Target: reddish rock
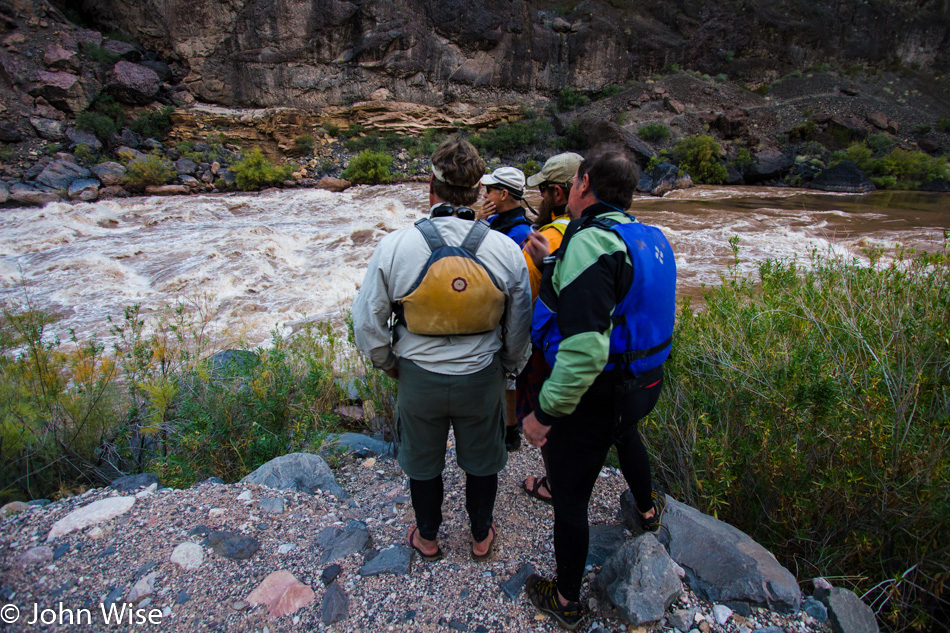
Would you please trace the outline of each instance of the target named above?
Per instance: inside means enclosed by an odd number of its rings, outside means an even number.
[[[664,101],[664,105],[666,109],[676,114],[683,114],[685,111],[685,106],[679,101],[673,98],[667,97]]]
[[[878,129],[885,130],[888,126],[888,119],[883,113],[876,111],[867,114],[867,120]]]
[[[165,185],[146,186],[145,191],[146,195],[162,196],[177,195],[186,195],[190,193],[189,187],[182,185],[167,184]]]
[[[58,70],[78,71],[81,67],[76,51],[68,50],[57,44],[51,44],[44,50],[44,63],[47,67]]]
[[[316,188],[328,190],[334,192],[342,192],[351,186],[351,182],[344,179],[324,177],[316,184]]]
[[[313,602],[315,595],[311,588],[303,584],[290,572],[286,570],[279,570],[268,575],[262,582],[247,598],[247,602],[256,605],[264,605],[268,607],[268,616],[273,619],[293,613],[302,607]]]
[[[130,197],[130,193],[122,187],[117,185],[102,187],[99,191],[99,199],[125,198]]]
[[[82,111],[89,105],[89,101],[86,97],[78,76],[67,72],[55,72],[39,71],[36,75],[36,80],[29,92],[34,96],[43,98],[56,108],[77,113]]]

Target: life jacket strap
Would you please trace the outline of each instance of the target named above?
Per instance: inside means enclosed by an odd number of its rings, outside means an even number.
[[[662,351],[672,344],[672,336],[665,341],[657,345],[645,350],[633,350],[616,354],[611,354],[608,358],[608,363],[611,363],[624,366],[634,363],[635,361],[650,357]]]

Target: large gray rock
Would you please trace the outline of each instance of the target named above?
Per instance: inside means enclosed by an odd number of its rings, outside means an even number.
[[[624,545],[626,541],[623,525],[610,525],[602,524],[590,526],[589,535],[588,555],[586,561],[586,565],[600,566],[604,564],[608,557]]]
[[[371,536],[365,523],[353,520],[343,530],[337,527],[327,528],[318,535],[318,544],[325,549],[320,560],[321,565],[327,565],[353,554],[364,551],[370,546]]]
[[[381,552],[371,560],[362,566],[359,572],[361,576],[366,577],[384,574],[403,575],[408,575],[410,570],[411,558],[412,551],[408,546],[402,545],[396,545]]]
[[[608,558],[596,580],[597,586],[613,603],[624,620],[636,626],[659,620],[684,589],[675,569],[674,564],[668,553],[652,534],[646,534],[627,543]]]
[[[115,186],[121,184],[127,170],[125,166],[117,162],[112,161],[108,161],[92,167],[91,170],[105,186]]]
[[[41,97],[58,109],[74,113],[79,113],[88,107],[90,100],[86,95],[79,76],[66,72],[55,72],[39,71],[36,75],[36,81],[29,91],[32,96]]]
[[[159,483],[159,479],[157,475],[150,473],[139,473],[141,474],[123,476],[114,480],[110,483],[110,487],[120,492],[126,493],[137,492],[140,488],[144,488]]]
[[[767,607],[774,611],[794,612],[799,610],[802,597],[796,578],[777,561],[773,555],[740,530],[667,496],[667,508],[663,518],[663,526],[657,538],[667,547],[673,560],[685,570],[690,587],[705,600],[716,603],[744,602]]]
[[[174,162],[175,170],[180,174],[184,174],[194,176],[197,168],[197,164],[189,158],[180,158]]]
[[[73,531],[83,529],[112,519],[123,514],[132,508],[135,502],[135,498],[131,496],[123,497],[110,497],[99,500],[77,509],[71,512],[53,524],[45,540],[50,541]]]
[[[98,198],[99,180],[92,178],[73,180],[69,185],[67,194],[70,199],[85,201],[91,201]]]
[[[51,202],[59,201],[60,197],[57,192],[44,189],[38,188],[26,183],[14,183],[10,190],[10,200],[19,204],[41,206]]]
[[[216,554],[223,557],[236,560],[245,560],[251,558],[260,548],[260,542],[255,538],[227,531],[212,531],[208,536],[208,544]]]
[[[142,55],[140,50],[133,44],[121,40],[107,39],[102,42],[102,47],[111,53],[127,61],[134,62],[140,61]]]
[[[685,189],[695,186],[689,174],[669,162],[661,162],[649,172],[644,172],[637,186],[637,190],[656,196],[661,196],[675,189]]]
[[[324,596],[321,608],[321,618],[324,624],[328,626],[336,622],[344,620],[348,618],[348,597],[338,583],[334,582],[328,586]]]
[[[853,193],[863,193],[876,190],[876,186],[865,173],[858,168],[856,164],[851,161],[844,161],[830,168],[824,170],[805,186],[809,188],[823,191]]]
[[[99,152],[102,148],[102,143],[92,132],[72,127],[66,129],[66,136],[70,142],[70,147],[74,148],[81,143],[86,145],[95,152]]]
[[[54,189],[67,189],[72,182],[77,179],[85,179],[91,176],[92,172],[84,167],[68,161],[62,160],[55,160],[46,167],[39,175],[36,180],[40,183]]]
[[[337,483],[332,472],[323,459],[316,455],[308,453],[292,453],[274,459],[266,463],[242,479],[242,483],[258,484],[277,489],[287,489],[311,494],[316,490],[326,490],[341,498],[347,498],[347,494]]]
[[[334,445],[346,448],[349,452],[353,452],[364,456],[369,454],[373,454],[381,456],[393,455],[394,448],[392,443],[388,443],[359,433],[345,433],[341,434],[332,434],[328,435],[326,444],[330,446]]]
[[[794,165],[794,159],[776,148],[768,148],[753,154],[753,164],[743,171],[744,178],[747,183],[751,184],[772,178],[780,177]]]
[[[114,67],[112,73],[112,80],[108,86],[108,90],[116,99],[125,103],[142,105],[152,102],[157,95],[161,85],[161,80],[154,70],[141,65],[125,61],[119,61]]]
[[[33,127],[41,138],[54,141],[62,140],[65,136],[66,125],[63,122],[53,119],[41,117],[31,117],[30,122]]]
[[[8,187],[5,182],[0,181],[0,204],[6,203],[10,196],[10,192]]]
[[[879,633],[879,628],[872,609],[850,590],[838,587],[833,587],[829,590],[817,590],[814,595],[828,609],[828,619],[834,633]]]

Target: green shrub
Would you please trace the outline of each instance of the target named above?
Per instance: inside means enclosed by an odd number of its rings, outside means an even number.
[[[761,96],[767,96],[770,90],[770,86],[767,84],[763,84],[756,88],[753,92]]]
[[[521,167],[521,171],[526,175],[524,176],[529,177],[539,172],[541,168],[541,164],[540,164],[535,160],[527,160]]]
[[[111,134],[118,132],[115,120],[105,115],[87,110],[78,114],[76,120],[76,127],[81,130],[92,132],[99,139],[104,142],[108,141]]]
[[[734,166],[741,172],[752,166],[754,162],[751,152],[745,148],[739,148],[735,159],[733,162]]]
[[[590,101],[589,97],[580,92],[569,87],[564,87],[558,95],[557,106],[560,111],[568,111],[588,105]]]
[[[149,186],[166,184],[172,181],[177,174],[172,164],[159,154],[155,153],[131,161],[127,166],[127,170],[123,178],[125,185],[135,189],[141,189]]]
[[[654,143],[664,141],[670,137],[670,130],[668,126],[658,123],[654,123],[641,126],[637,133],[644,140]]]
[[[555,134],[552,123],[547,119],[530,113],[522,119],[501,125],[491,130],[487,130],[471,137],[470,142],[481,152],[497,157],[509,156],[533,147],[543,147],[549,145],[553,141]]]
[[[15,152],[13,144],[4,142],[0,144],[0,163],[4,163],[10,161],[13,157]]]
[[[759,266],[757,282],[731,273],[720,286],[704,291],[702,310],[680,308],[674,336],[674,356],[667,362],[664,395],[642,428],[663,480],[672,496],[745,530],[803,578],[818,574],[849,577],[859,595],[870,589],[869,602],[886,606],[879,615],[902,631],[917,616],[925,594],[945,591],[940,579],[946,574],[950,536],[950,444],[946,441],[950,420],[950,311],[950,249],[933,254],[896,252],[893,264],[883,265],[872,252],[872,264],[813,255],[808,264],[768,261]]]
[[[332,137],[336,137],[340,135],[341,130],[340,126],[332,123],[325,123],[323,126],[324,130]]]
[[[76,145],[72,152],[76,158],[86,165],[94,165],[98,157],[97,153],[90,145],[81,142]]]
[[[360,135],[364,132],[364,126],[360,124],[354,124],[343,130],[340,132],[345,138],[350,139]]]
[[[728,81],[728,75],[724,73],[721,73],[716,75],[715,79],[717,83],[727,83]]]
[[[624,87],[620,85],[613,84],[607,86],[600,91],[598,95],[598,99],[603,99],[612,97],[617,95],[624,91]]]
[[[936,178],[950,178],[950,166],[946,157],[932,157],[922,152],[897,148],[886,154],[876,155],[868,145],[864,142],[852,144],[847,150],[833,153],[829,164],[833,165],[845,160],[851,160],[874,181],[877,186],[884,189],[903,189],[907,190],[918,189],[920,185]]]
[[[174,109],[170,106],[166,106],[157,111],[144,113],[131,121],[129,125],[130,129],[145,138],[153,138],[160,141],[164,140],[172,128],[172,124],[170,116]]]
[[[883,132],[881,133],[875,134],[868,138],[867,144],[874,154],[883,154],[892,151],[896,145],[896,140],[889,134]]]
[[[113,53],[101,46],[88,42],[82,42],[79,47],[82,55],[93,62],[103,67],[111,67],[122,58],[118,55]]]
[[[312,154],[316,145],[316,142],[313,136],[309,134],[305,134],[297,137],[295,140],[295,147],[300,154],[307,155]]]
[[[587,137],[583,130],[577,122],[573,122],[568,125],[563,134],[556,141],[556,147],[561,150],[572,151],[582,151],[588,147]]]
[[[950,133],[950,117],[941,117],[938,121],[936,129],[941,132],[946,133]]]
[[[793,143],[805,140],[815,134],[818,130],[818,125],[812,120],[810,119],[786,131],[786,133],[788,140]]]
[[[391,182],[393,178],[390,171],[393,164],[393,157],[387,154],[370,150],[365,150],[349,161],[342,173],[343,178],[357,184],[381,184]]]
[[[680,71],[680,66],[678,63],[674,62],[667,65],[666,70],[670,73],[676,73]]]
[[[722,154],[721,146],[709,135],[697,135],[685,138],[678,142],[674,149],[674,155],[678,166],[689,174],[695,182],[709,184],[723,184],[728,177],[727,169],[720,161]]]
[[[264,156],[260,147],[256,147],[241,160],[231,165],[231,170],[235,173],[236,185],[242,190],[246,191],[277,184],[290,177],[293,168],[287,166],[279,167],[275,166]]]

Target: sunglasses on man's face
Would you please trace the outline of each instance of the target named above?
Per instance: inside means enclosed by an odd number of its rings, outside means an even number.
[[[544,183],[538,186],[539,192],[543,195],[549,190],[554,192],[559,185],[548,183]]]

